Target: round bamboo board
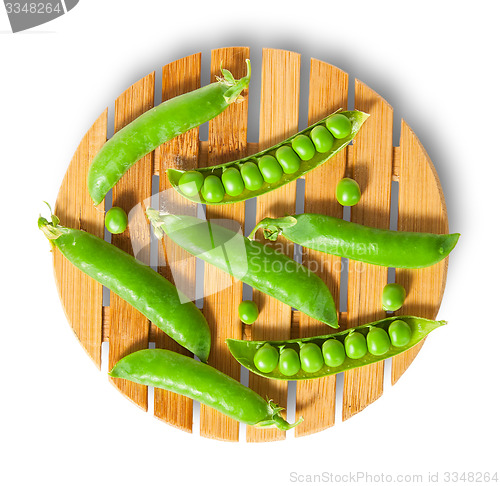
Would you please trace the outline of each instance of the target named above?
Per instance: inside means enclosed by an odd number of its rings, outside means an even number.
[[[333,188],[341,177],[352,176],[362,188],[362,201],[351,209],[350,221],[387,229],[396,218],[398,230],[448,233],[448,225],[445,202],[438,177],[431,161],[410,127],[402,119],[399,146],[393,147],[393,110],[385,100],[361,81],[355,80],[354,107],[371,115],[352,144],[328,162],[305,176],[305,192],[298,191],[295,181],[256,200],[256,219],[293,213],[303,204],[305,212],[317,212],[343,217],[342,207],[335,200]],[[160,208],[162,195],[169,187],[165,171],[169,167],[186,169],[216,164],[238,158],[274,144],[298,131],[300,70],[300,54],[283,50],[264,49],[262,55],[259,143],[247,143],[248,103],[235,104],[209,123],[209,141],[199,141],[199,130],[195,129],[165,144],[133,166],[113,189],[112,201],[130,213],[130,226],[124,234],[113,236],[111,242],[149,264],[151,250],[149,225],[144,215],[145,203],[152,195],[153,177],[159,176]],[[149,343],[180,352],[186,352],[129,305],[111,293],[109,306],[103,306],[103,288],[70,264],[55,249],[54,254],[55,276],[61,300],[69,322],[81,343],[97,366],[101,365],[101,343],[109,341],[109,368],[129,352],[148,347]],[[242,284],[209,265],[204,265],[203,310],[212,331],[211,365],[239,380],[241,370],[224,345],[225,338],[279,339],[328,333],[332,329],[255,290],[253,296],[260,309],[259,319],[251,326],[245,326],[238,320],[237,307],[242,298]],[[290,433],[300,437],[334,426],[336,393],[342,402],[342,419],[347,420],[383,394],[384,366],[391,366],[392,385],[400,378],[418,353],[420,345],[400,356],[343,374],[343,389],[336,390],[336,376],[296,383],[295,416],[303,416],[305,421]],[[339,306],[341,284],[347,288],[347,307],[339,316],[342,329],[386,317],[380,307],[381,290],[388,280],[388,269],[352,261],[348,263],[339,258],[312,251],[302,253],[302,261],[320,274],[330,288]],[[95,209],[86,188],[87,171],[92,159],[106,140],[108,116],[106,109],[85,135],[69,165],[58,195],[55,210],[63,225],[88,231],[104,238],[104,203]],[[407,288],[407,300],[399,313],[435,318],[443,295],[447,269],[447,259],[431,267],[417,270],[395,270],[395,280]],[[339,108],[347,109],[349,75],[334,66],[311,58],[308,103],[308,125]],[[115,100],[114,125],[115,132],[154,105],[155,75],[154,71],[130,87]],[[168,64],[162,70],[162,100],[168,99],[201,86],[201,57],[198,53]],[[190,399],[155,388],[153,405],[155,417],[188,432],[193,431],[193,405]],[[183,262],[174,269],[192,288],[196,278],[195,261],[165,238],[158,248],[158,271],[170,279],[176,262]],[[239,423],[202,404],[200,411],[200,435],[211,438],[232,441],[239,441]],[[218,75],[221,64],[238,78],[245,74],[245,59],[251,56],[247,46],[215,49],[211,54],[211,82]],[[250,373],[248,386],[284,407],[293,409],[287,383],[268,380]],[[122,393],[144,410],[148,407],[147,387],[122,380],[110,379]],[[220,207],[207,207],[207,218],[231,218],[245,227],[245,203]],[[286,433],[277,430],[246,427],[246,441],[256,442],[285,439]],[[293,257],[293,246],[279,240],[276,245]],[[258,79],[253,79],[249,89],[257,90]],[[179,199],[174,201],[185,206],[192,203]],[[139,251],[130,242],[139,242]],[[247,221],[247,230],[255,223]]]

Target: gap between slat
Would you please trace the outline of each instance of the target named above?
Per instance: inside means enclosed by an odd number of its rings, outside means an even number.
[[[103,338],[102,349],[103,369],[106,374],[109,348],[109,289],[103,287]],[[391,230],[395,224],[397,229],[397,202],[399,167],[399,147],[393,147],[393,182],[391,194]],[[339,309],[341,322],[346,317],[345,313],[347,308],[347,273],[348,263],[347,259],[342,259],[342,269],[340,283],[340,290],[341,300]],[[197,297],[196,302],[198,307],[202,308],[203,295],[204,262],[197,259],[196,276]],[[247,235],[255,225],[255,217],[256,199],[248,200],[245,206],[245,234]],[[296,397],[296,382],[289,382],[288,395],[287,415],[289,420],[293,420],[295,415]],[[304,193],[305,183],[304,179],[299,179],[297,183],[296,214],[304,213]],[[336,400],[336,413],[342,414],[343,373],[337,375]],[[206,124],[206,135],[203,131],[204,126],[200,127],[200,158],[207,154],[208,146],[208,124]],[[194,401],[193,406],[193,434],[199,435],[200,402]],[[155,163],[152,185],[152,196],[157,195],[159,182],[159,169]],[[108,135],[114,131],[114,103],[108,112]],[[303,126],[302,119],[308,119],[302,113],[304,104],[307,112],[307,99],[301,97],[299,113],[299,128]],[[256,121],[251,119],[253,111],[249,111],[249,127],[255,126],[258,134],[258,124],[260,107],[256,106]],[[158,266],[157,254],[154,250],[153,237],[151,237],[151,258],[150,265],[154,268]],[[249,374],[248,370],[242,366],[240,375],[242,384],[248,386]],[[391,366],[387,366],[391,360],[386,360],[384,372],[384,382],[391,377]],[[248,141],[248,153],[252,153],[258,150],[258,142]],[[245,285],[243,299],[252,299],[252,288]],[[112,206],[112,194],[110,190],[105,200],[105,211]],[[302,258],[301,248],[296,247],[294,256],[297,261],[301,262]],[[240,441],[244,441],[246,436],[244,424],[240,424]],[[352,158],[352,144],[346,148],[348,160]],[[294,311],[292,315],[292,324],[298,320],[298,312]],[[111,241],[111,235],[105,228],[105,241]],[[396,208],[396,218],[393,224],[393,207],[394,203]],[[255,138],[251,129],[247,139],[251,140]],[[301,71],[305,69],[309,70],[309,64],[303,63]],[[348,109],[352,109],[353,99],[348,101]],[[202,81],[204,72],[209,73],[210,69],[203,69],[202,59]],[[253,80],[257,78],[259,73],[254,69]],[[302,86],[301,93],[308,93],[308,89]],[[301,73],[301,81],[310,77]],[[396,194],[395,203],[392,199],[392,194]],[[205,215],[204,207],[198,206]],[[259,63],[252,62],[254,66],[259,66]],[[337,423],[342,423],[339,415]],[[350,89],[348,93],[353,93],[354,89]],[[343,218],[349,220],[349,214]],[[209,83],[208,82],[202,82],[202,86]],[[149,410],[153,414],[153,406]],[[154,208],[154,198],[151,204]],[[252,204],[254,210],[252,219]],[[208,66],[210,61],[207,55]]]

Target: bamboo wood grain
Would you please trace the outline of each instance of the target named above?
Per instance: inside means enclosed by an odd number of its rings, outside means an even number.
[[[118,182],[113,189],[113,206],[122,207],[129,216],[129,223],[125,232],[118,235],[112,235],[112,244],[133,255],[139,260],[149,265],[150,259],[150,233],[149,224],[144,213],[144,201],[151,197],[152,175],[152,152],[131,167]],[[146,317],[111,291],[110,299],[109,369],[113,367],[119,359],[137,350],[147,348],[149,339],[149,322]],[[154,90],[155,76],[153,72],[134,84],[120,95],[115,102],[115,133],[138,116],[154,106]],[[123,379],[109,378],[119,390],[142,409],[147,410],[147,387]]]
[[[166,172],[168,168],[189,170],[198,168],[199,144],[199,128],[195,128],[160,146],[155,152],[156,164],[159,168],[159,208],[177,211],[195,216],[197,204],[188,201],[171,188]],[[181,247],[173,243],[171,239],[166,237],[161,240],[158,250],[158,272],[177,286],[180,291],[194,300],[196,269],[196,259]],[[162,72],[162,102],[201,87],[201,54],[199,53],[181,59],[164,66]],[[193,402],[190,398],[162,389],[154,388],[154,413],[157,418],[185,431],[192,432],[193,418]],[[155,339],[156,347],[170,350],[189,356],[193,355],[155,326]]]
[[[242,299],[242,283],[214,266],[207,264],[204,267],[204,297],[203,311],[211,329],[212,345],[208,363],[239,381],[240,377],[240,365],[230,354],[225,341],[228,338],[242,339],[242,324],[238,316],[238,306]],[[220,115],[209,122],[208,166],[226,162],[246,155],[248,108],[248,101],[233,104]],[[239,441],[239,426],[238,422],[203,404],[200,408],[200,434],[205,437],[229,441]],[[249,47],[234,47],[213,50],[211,54],[211,82],[216,81],[216,75],[220,76],[221,63],[225,68],[230,70],[237,80],[246,74],[245,60],[250,56]],[[245,203],[239,203],[223,206],[207,206],[206,213],[207,219],[227,219],[235,221],[244,228]]]
[[[264,48],[262,60],[262,74],[259,143],[260,150],[273,145],[282,139],[291,136],[298,129],[300,75],[300,55],[292,52]],[[253,296],[260,312],[257,320],[251,327],[252,339],[290,339],[291,319],[291,308],[266,294],[254,290]],[[260,221],[263,217],[273,217],[295,213],[296,183],[292,182],[257,199],[256,220]],[[287,382],[272,381],[250,373],[249,386],[262,396],[271,398],[282,407],[286,407],[287,399]],[[247,427],[247,441],[254,442],[286,439],[285,432],[274,429],[261,429]],[[293,258],[294,246],[281,237],[275,243],[265,242]]]
[[[332,204],[334,183],[340,176],[342,163],[346,164],[345,173],[361,182],[363,194],[360,204],[352,209],[351,220],[388,228],[390,181],[399,181],[398,230],[448,232],[446,206],[437,174],[426,152],[408,125],[402,120],[400,147],[392,147],[392,109],[381,97],[356,80],[355,107],[372,114],[353,143],[334,161],[306,175],[305,211],[336,212],[336,206]],[[189,168],[234,159],[273,144],[297,130],[299,90],[300,56],[292,52],[264,49],[259,144],[246,142],[246,102],[210,123],[210,141],[199,141],[199,132],[195,130],[161,147],[137,164],[145,164],[138,175],[131,172],[125,177],[127,192],[120,183],[114,191],[114,202],[128,209],[150,196],[152,173],[160,175],[160,191],[169,187],[163,170],[167,167]],[[95,364],[100,367],[101,342],[110,341],[110,365],[120,357],[153,341],[159,346],[177,346],[143,317],[129,316],[126,309],[113,294],[110,307],[102,307],[102,287],[74,267],[54,249],[54,272],[61,301],[70,325]],[[60,189],[54,210],[65,226],[80,228],[102,237],[104,233],[104,203],[95,209],[86,189],[87,171],[93,158],[106,140],[107,114],[105,110],[83,138],[70,164]],[[210,363],[239,379],[239,367],[233,365],[223,345],[224,337],[240,337],[242,325],[237,318],[237,305],[241,299],[241,288],[233,281],[227,282],[205,271],[206,292],[216,291],[205,299],[205,311],[214,334]],[[339,314],[341,328],[385,316],[380,310],[379,297],[387,272],[374,270],[351,261],[349,267],[347,311]],[[408,297],[400,312],[435,318],[443,295],[448,263],[447,259],[431,268],[418,270],[396,270],[396,280],[408,289]],[[261,309],[259,320],[250,327],[253,339],[283,339],[289,337],[292,329],[303,336],[324,332],[308,318],[267,296],[254,292],[254,297]],[[334,424],[335,378],[300,383],[297,388],[297,415],[306,416],[306,422],[295,430],[297,436],[313,433]],[[328,64],[312,59],[311,65],[309,122],[329,112],[330,103],[345,107],[343,95],[345,74]],[[348,418],[382,394],[383,366],[357,373],[345,373],[343,419]],[[122,126],[153,105],[154,78],[153,73],[132,86],[117,99],[115,129]],[[163,99],[199,86],[200,55],[196,54],[167,65],[162,72]],[[192,431],[192,402],[184,397],[155,390],[155,416],[185,431]],[[258,199],[257,218],[295,212],[295,183]],[[238,424],[203,406],[201,414],[202,436],[237,441]],[[184,260],[181,248],[168,247],[164,240],[165,246],[159,249],[159,271],[171,279],[173,263],[176,275],[185,275],[188,287],[193,279],[192,261]],[[244,74],[244,60],[248,55],[248,48],[230,48],[212,51],[212,74],[217,73],[222,59],[238,78]],[[147,248],[137,255],[149,263],[149,225],[139,218],[132,218],[131,230],[136,244],[133,249],[126,234],[112,242],[125,245],[129,251]],[[287,388],[251,374],[249,386],[262,395],[271,397],[282,406],[287,407]],[[338,301],[338,283],[337,270],[327,255],[310,253],[303,255],[304,263],[311,265],[321,257],[323,275]],[[418,352],[420,346],[392,359],[392,383],[397,382]],[[254,442],[283,439],[284,432],[247,427],[247,440]],[[118,388],[142,408],[147,408],[147,389],[138,385]],[[242,223],[243,209],[227,206],[221,214],[218,207],[209,207],[209,217],[226,217]],[[182,203],[183,212],[192,211],[176,194],[168,195],[168,204]],[[323,189],[327,177],[332,179],[329,192]],[[336,93],[334,102],[325,89]],[[293,249],[282,246],[291,255]],[[255,89],[255,77],[250,89]]]
[[[102,238],[104,234],[104,202],[95,208],[85,185],[90,162],[97,153],[106,140],[107,124],[107,108],[97,119],[81,141],[70,163],[61,185],[54,209],[55,214],[59,217],[62,225],[72,228],[82,229]],[[102,316],[102,286],[75,267],[54,247],[53,255],[54,274],[60,298],[68,321],[80,342],[98,368],[101,366]]]
[[[436,170],[421,143],[406,122],[402,119],[401,126],[400,154],[399,196],[398,203],[398,231],[417,231],[437,233],[449,233],[445,200]],[[396,282],[400,283],[407,291],[407,295],[404,305],[396,314],[403,315],[404,313],[434,319],[437,315],[444,292],[449,256],[440,262],[430,267],[419,269],[396,269]],[[392,358],[391,380],[393,384],[398,380],[412,362],[422,346],[423,342],[403,354]]]
[[[393,109],[385,100],[363,83],[356,79],[355,88],[355,108],[371,115],[356,138],[354,145],[352,171],[353,177],[360,186],[362,195],[359,203],[351,208],[351,221],[374,227],[389,229],[390,223],[390,209],[393,147],[392,143]],[[386,314],[382,309],[380,300],[383,287],[387,284],[387,268],[350,260],[348,272],[348,291],[347,326],[352,327],[383,318]],[[343,420],[350,418],[382,395],[383,387],[384,361],[343,373],[344,374]]]
[[[297,381],[296,404],[296,419],[302,416],[304,420],[295,430],[295,436],[308,435],[333,426],[335,421],[335,399],[336,377],[334,375],[316,380]],[[310,71],[309,90],[309,107],[308,126],[339,108],[347,109],[348,87],[348,74],[331,65],[312,58]],[[329,161],[305,176],[305,192],[304,213],[318,213],[342,218],[343,213],[342,206],[336,201],[334,188],[345,175],[347,158],[347,151],[343,150]],[[341,258],[316,251],[302,248],[302,263],[320,276],[329,288],[339,309]],[[332,328],[300,312],[299,337],[306,337],[331,333]]]

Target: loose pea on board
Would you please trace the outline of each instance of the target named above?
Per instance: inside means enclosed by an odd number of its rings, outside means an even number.
[[[238,362],[254,373],[268,378],[282,380],[301,380],[317,378],[335,374],[377,362],[397,355],[411,348],[419,342],[433,330],[446,324],[446,321],[436,321],[413,316],[391,317],[343,331],[327,335],[306,338],[277,341],[254,341],[227,339],[226,342],[231,353]],[[306,344],[313,344],[321,349],[325,363],[317,372],[307,372],[300,368],[295,375],[288,375],[282,372],[279,365],[268,372],[263,372],[255,366],[254,359],[256,352],[266,346],[266,350],[273,347],[277,353],[283,354],[285,349],[290,349],[298,353]],[[362,335],[364,340],[375,329],[379,329],[390,335],[391,339],[398,335],[394,323],[398,327],[402,341],[407,338],[409,329],[410,336],[406,344],[398,347],[392,341],[386,353],[378,355],[367,352],[360,358],[354,359],[347,356],[343,359],[338,358],[335,364],[340,363],[336,366],[331,366],[331,353],[328,349],[328,343],[333,340],[344,344],[347,337],[354,332]],[[406,328],[406,335],[401,331],[401,327]],[[402,321],[403,326],[396,324]],[[376,349],[371,346],[372,352]]]
[[[359,202],[361,197],[361,193],[359,185],[356,181],[350,178],[342,178],[338,183],[336,187],[336,198],[339,203],[343,206],[353,206]]]
[[[172,187],[189,200],[203,204],[228,204],[243,201],[267,193],[303,176],[310,171],[327,161],[347,145],[354,138],[369,115],[360,111],[353,110],[330,115],[294,135],[271,147],[252,155],[226,163],[198,169],[196,170],[204,177],[211,175],[221,178],[224,171],[231,166],[242,172],[242,166],[250,161],[254,164],[266,155],[274,157],[282,168],[283,174],[276,182],[269,182],[266,175],[259,170],[263,183],[259,186],[256,174],[252,169],[253,176],[245,184],[245,188],[241,193],[234,195],[226,191],[222,199],[215,198],[205,199],[203,190],[193,195],[190,191],[184,192],[179,184],[185,171],[173,169],[168,169],[168,177]],[[339,132],[335,127],[336,123],[326,123],[331,116],[342,115],[344,130],[348,125],[349,133],[340,139],[335,133],[342,135],[346,132]],[[327,151],[326,148],[329,144],[329,135],[333,135],[333,143]],[[295,152],[292,146],[295,139],[295,147],[300,153]],[[315,127],[323,127],[319,130]]]

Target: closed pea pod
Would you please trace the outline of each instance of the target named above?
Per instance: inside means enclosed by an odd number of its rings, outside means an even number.
[[[189,216],[169,214],[161,214],[156,210],[148,208],[146,213],[152,224],[158,238],[162,238],[164,234],[191,254],[217,267],[241,281],[316,319],[334,327],[338,327],[336,307],[332,295],[322,279],[302,265],[278,251],[255,241],[250,240],[239,233],[221,225]]]
[[[292,242],[307,248],[350,259],[382,266],[401,268],[424,268],[439,262],[447,256],[455,246],[459,238],[460,234],[439,234],[397,231],[374,228],[326,215],[313,213],[304,213],[280,218],[266,218],[259,222],[248,237],[252,237],[262,227],[265,238],[275,241],[280,234]]]
[[[128,169],[143,157],[165,142],[179,135],[212,119],[221,113],[234,102],[241,99],[240,93],[249,86],[251,72],[249,59],[247,62],[247,76],[236,81],[228,70],[222,70],[223,78],[214,83],[170,99],[147,111],[120,130],[106,142],[94,158],[88,172],[87,184],[90,195],[96,205],[102,201],[107,193],[118,181]]]
[[[174,392],[198,401],[240,422],[257,427],[275,427],[281,430],[288,430],[299,424],[302,419],[293,424],[288,423],[281,415],[281,408],[271,401],[266,401],[254,391],[209,365],[197,361],[189,357],[165,349],[145,349],[128,355],[121,359],[108,374],[112,377],[126,379],[133,382]]]
[[[446,324],[446,321],[436,321],[413,316],[400,316],[396,317],[390,317],[353,328],[331,334],[297,339],[274,341],[253,341],[229,339],[226,340],[230,352],[237,361],[254,373],[271,379],[284,380],[302,380],[313,379],[331,375],[368,365],[390,358],[406,351],[414,346],[435,329]],[[253,360],[256,351],[266,344],[277,349],[303,349],[306,344],[313,344],[322,351],[324,362],[323,366],[315,372],[305,371],[302,367],[294,376],[289,376],[281,371],[279,366],[268,373],[264,373],[255,367]],[[376,329],[381,330],[391,336],[391,344],[384,354],[373,354],[368,352],[366,341],[369,334]],[[365,350],[363,355],[358,358],[350,357],[346,352],[347,345],[346,340],[354,333],[361,336]],[[384,349],[384,345],[375,347],[371,347],[371,351],[381,353]],[[396,337],[396,332],[401,333],[397,336],[405,339],[400,342],[392,340]],[[397,347],[396,342],[402,345]],[[404,330],[400,324],[404,324]]]
[[[175,286],[151,268],[115,246],[85,231],[67,228],[59,225],[59,219],[52,214],[52,221],[48,222],[45,218],[39,217],[38,226],[53,245],[57,247],[66,259],[86,274],[108,288],[143,314],[154,324],[180,344],[196,355],[203,361],[207,360],[210,349],[210,330],[203,315],[193,302],[182,299]]]
[[[187,199],[204,204],[229,204],[238,202],[267,193],[293,181],[324,163],[345,147],[355,137],[368,116],[366,113],[354,110],[342,112],[342,116],[348,120],[351,128],[349,134],[340,140],[333,137],[333,142],[329,131],[326,127],[327,116],[294,135],[272,146],[252,155],[228,162],[197,169],[205,177],[210,174],[221,178],[228,168],[234,168],[244,174],[243,166],[250,162],[259,166],[262,181],[259,186],[257,173],[251,170],[255,177],[250,177],[245,183],[245,189],[240,193],[234,196],[227,192],[221,201],[209,201],[205,200],[202,193],[189,195],[184,193],[179,186],[180,180],[184,172],[180,170],[168,169],[168,177],[172,187]],[[279,170],[276,165],[269,157],[275,158],[282,170],[282,176],[278,178]],[[300,157],[295,149],[301,153]],[[310,136],[315,136],[312,141]]]

